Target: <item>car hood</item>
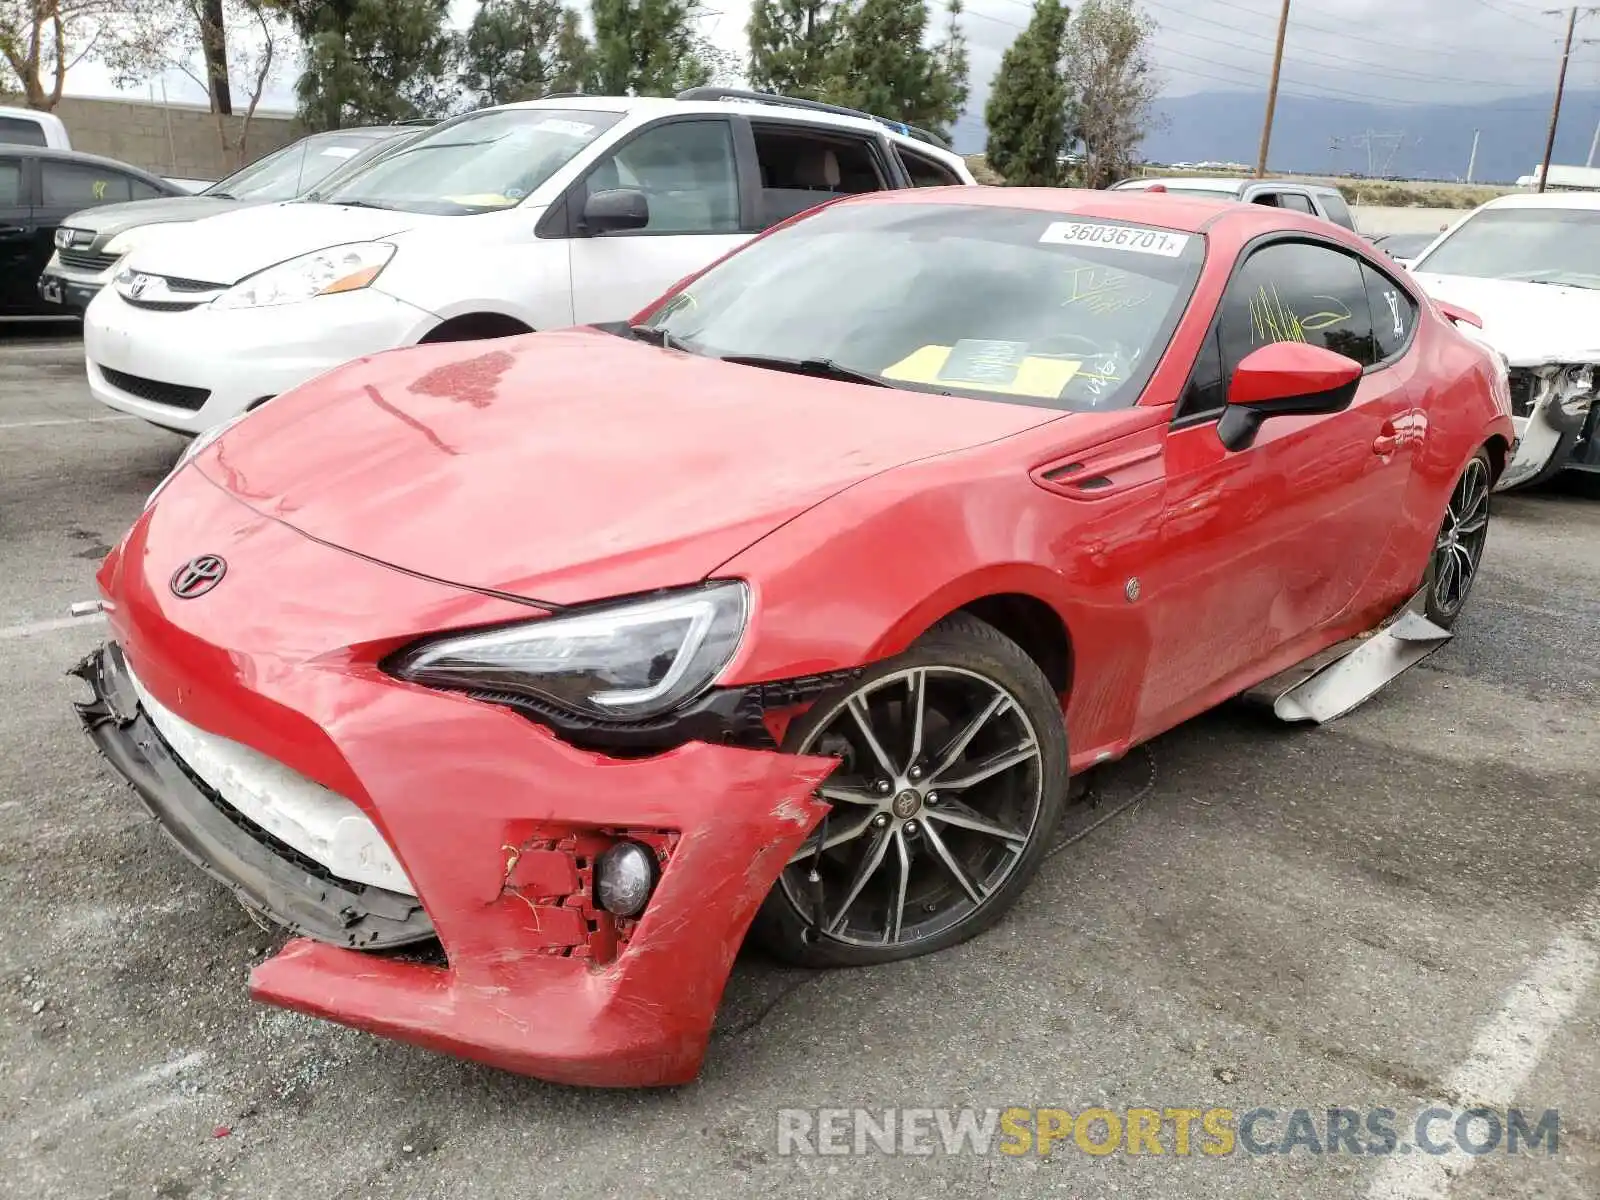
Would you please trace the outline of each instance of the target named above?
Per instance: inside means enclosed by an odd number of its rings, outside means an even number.
[[[1412,276],[1430,296],[1462,306],[1476,313],[1484,321],[1482,330],[1472,332],[1504,354],[1513,366],[1533,366],[1553,362],[1600,362],[1600,290],[1414,271]]]
[[[79,239],[77,247],[97,250],[109,239],[129,229],[158,224],[193,221],[227,212],[244,206],[249,202],[205,196],[182,196],[117,203],[79,211],[72,214],[61,223],[63,228],[88,231],[95,235],[92,246]]]
[[[269,402],[196,456],[195,467],[247,505],[327,544],[428,578],[560,605],[697,581],[786,521],[867,477],[906,463],[992,441],[1063,416],[1058,410],[809,378],[660,349],[589,328],[486,341],[416,346],[358,359]]]
[[[426,223],[452,219],[386,210],[292,201],[248,206],[196,221],[179,239],[164,240],[158,245],[136,247],[128,261],[130,268],[147,273],[231,285],[270,266],[304,254],[341,244],[390,237]]]

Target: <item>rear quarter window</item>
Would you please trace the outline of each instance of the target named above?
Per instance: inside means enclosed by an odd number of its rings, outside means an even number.
[[[1323,194],[1319,194],[1319,199],[1330,220],[1354,232],[1355,228],[1353,217],[1342,196],[1337,191]]]
[[[1380,272],[1363,263],[1362,268],[1369,304],[1377,361],[1383,362],[1401,354],[1408,346],[1418,320],[1418,307],[1404,290]]]
[[[15,117],[0,117],[0,143],[7,143],[43,147],[48,144],[44,129],[39,122]]]

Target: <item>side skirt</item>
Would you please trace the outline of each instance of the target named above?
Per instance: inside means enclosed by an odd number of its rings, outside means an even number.
[[[1365,702],[1398,676],[1439,649],[1453,635],[1425,617],[1425,590],[1419,590],[1397,613],[1375,630],[1335,645],[1241,693],[1240,699],[1270,709],[1282,721],[1324,723],[1343,716]]]

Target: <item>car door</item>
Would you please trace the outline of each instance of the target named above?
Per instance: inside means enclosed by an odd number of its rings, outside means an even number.
[[[678,281],[743,243],[750,235],[733,124],[728,117],[671,118],[642,128],[599,159],[567,195],[573,322],[580,324],[621,320],[640,310]],[[585,228],[582,217],[584,201],[593,193],[620,188],[642,191],[649,207],[649,219],[644,228],[595,233]]]
[[[0,153],[0,314],[15,315],[31,311],[38,305],[32,289],[39,271],[29,273],[37,252],[35,243],[38,239],[31,201],[30,159],[21,155]]]
[[[1299,234],[1270,236],[1251,244],[1230,281],[1167,440],[1163,532],[1153,574],[1160,601],[1153,606],[1150,684],[1141,703],[1141,726],[1160,729],[1195,697],[1244,674],[1344,613],[1359,598],[1384,552],[1411,473],[1413,395],[1409,370],[1380,353],[1361,260],[1333,244]],[[1314,344],[1353,358],[1365,368],[1355,399],[1341,414],[1269,418],[1251,446],[1234,453],[1224,448],[1216,431],[1233,368],[1261,345],[1286,339]]]

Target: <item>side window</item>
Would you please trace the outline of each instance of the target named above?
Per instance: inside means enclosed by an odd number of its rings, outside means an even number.
[[[1407,347],[1415,327],[1418,314],[1417,306],[1402,288],[1368,265],[1361,264],[1368,297],[1378,361],[1386,361],[1394,357]]]
[[[1355,226],[1353,217],[1341,194],[1336,191],[1320,192],[1320,198],[1330,220],[1354,232]]]
[[[1245,356],[1262,346],[1281,341],[1305,342],[1342,354],[1366,366],[1376,361],[1371,311],[1361,265],[1354,257],[1326,246],[1308,242],[1274,242],[1254,252],[1236,274],[1222,303],[1222,344],[1225,379]]]
[[[642,233],[730,233],[739,231],[739,199],[735,154],[730,124],[722,119],[694,121],[674,121],[645,131],[599,163],[584,181],[589,193],[619,188],[636,188],[646,195],[650,218]]]
[[[1280,194],[1279,206],[1288,209],[1310,215],[1318,215],[1308,196],[1300,193],[1286,192]]]
[[[1250,203],[1273,207],[1281,207],[1279,193],[1270,191],[1263,191],[1257,193],[1250,198]]]
[[[42,189],[42,204],[47,207],[87,207],[131,199],[130,177],[118,172],[82,164],[46,160],[41,163]]]
[[[19,207],[23,206],[22,183],[22,163],[15,159],[0,159],[0,207]]]
[[[952,170],[943,164],[919,154],[897,146],[896,152],[902,164],[915,187],[930,187],[959,185],[965,182]]]
[[[44,147],[48,142],[42,125],[37,121],[13,117],[0,117],[0,143],[8,143]]]
[[[1214,323],[1197,355],[1195,365],[1175,415],[1176,420],[1187,420],[1206,414],[1215,414],[1225,406],[1226,394],[1220,339],[1220,323]]]
[[[130,199],[139,200],[157,198],[166,194],[140,179],[129,177]]]
[[[870,143],[860,139],[824,133],[793,124],[770,125],[751,124],[762,183],[759,219],[762,228],[843,195],[883,190],[889,186]]]

